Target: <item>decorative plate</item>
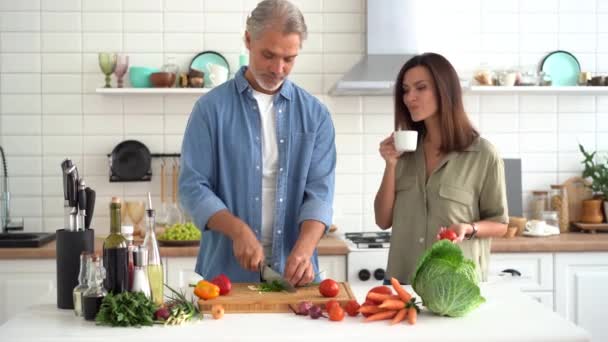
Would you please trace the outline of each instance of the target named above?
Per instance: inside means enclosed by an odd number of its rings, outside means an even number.
[[[230,75],[230,68],[229,64],[227,60],[224,56],[217,52],[213,51],[205,51],[196,55],[191,62],[190,67],[204,72],[204,87],[208,87],[211,85],[211,81],[209,78],[210,73],[207,67],[207,64],[210,63],[222,65],[228,69],[228,75]]]
[[[574,55],[566,51],[559,50],[550,53],[541,61],[541,71],[545,72],[551,77],[552,85],[555,86],[576,86],[581,69],[580,64]]]

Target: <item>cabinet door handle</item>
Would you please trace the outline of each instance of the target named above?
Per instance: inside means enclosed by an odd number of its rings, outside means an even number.
[[[502,270],[501,273],[509,273],[511,276],[516,277],[514,276],[521,277],[521,272],[515,269],[504,269],[506,270]]]

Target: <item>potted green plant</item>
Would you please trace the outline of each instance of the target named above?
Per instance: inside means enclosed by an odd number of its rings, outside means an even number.
[[[596,151],[590,153],[586,151],[580,143],[579,148],[584,157],[582,163],[584,166],[582,177],[586,179],[591,178],[591,188],[597,200],[604,203],[604,211],[605,217],[608,217],[608,204],[607,200],[608,192],[608,163],[604,162],[605,163],[598,162],[597,153]]]

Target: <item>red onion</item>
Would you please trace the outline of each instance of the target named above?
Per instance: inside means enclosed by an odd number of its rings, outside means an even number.
[[[296,312],[297,315],[308,315],[309,313],[310,308],[313,306],[312,302],[308,301],[303,301],[298,304],[298,306]]]
[[[312,319],[317,319],[320,317],[326,317],[323,313],[321,307],[320,307],[316,305],[312,305],[309,310],[309,314]]]

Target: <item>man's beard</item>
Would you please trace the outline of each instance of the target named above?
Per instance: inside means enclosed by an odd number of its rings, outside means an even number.
[[[273,92],[279,89],[283,83],[285,78],[281,79],[278,83],[272,83],[270,84],[265,81],[263,76],[258,74],[252,70],[251,70],[254,78],[259,86],[263,89],[269,92]]]

